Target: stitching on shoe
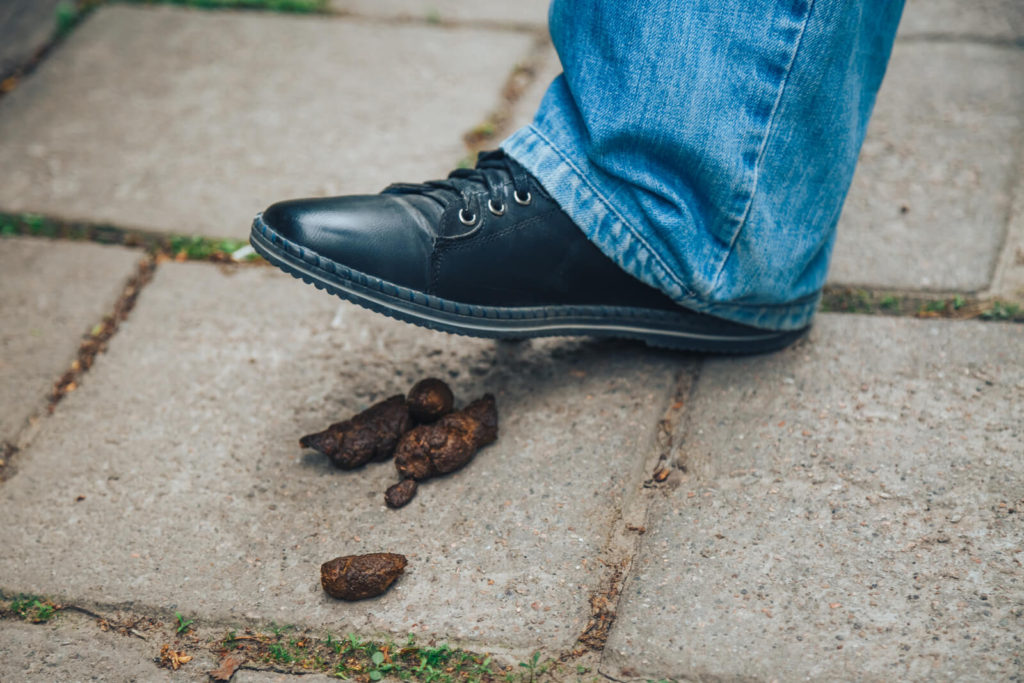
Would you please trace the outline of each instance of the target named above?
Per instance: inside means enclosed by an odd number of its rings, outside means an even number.
[[[311,265],[327,274],[332,274],[324,264],[330,264],[337,276],[351,283],[388,294],[386,287],[394,288],[394,298],[404,298],[403,293],[408,292],[413,302],[417,293],[423,296],[422,305],[435,310],[474,318],[555,320],[577,317],[614,315],[639,320],[670,323],[683,316],[654,309],[639,310],[626,307],[598,305],[588,306],[560,306],[560,311],[556,312],[545,306],[507,307],[480,307],[479,313],[473,310],[473,305],[465,305],[430,294],[420,293],[354,270],[317,254],[318,263]],[[302,253],[302,248],[276,233],[263,222],[261,231],[271,244],[280,242],[282,251],[297,256]],[[439,250],[437,261],[439,265],[444,253]],[[540,214],[529,221],[537,220],[544,215]]]

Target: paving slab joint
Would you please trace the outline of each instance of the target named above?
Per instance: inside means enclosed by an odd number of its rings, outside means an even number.
[[[872,287],[825,286],[819,308],[820,312],[865,314],[892,317],[939,318],[953,320],[975,320],[1005,322],[1024,322],[1024,300],[997,295],[990,291],[978,293],[936,292],[911,291]]]
[[[546,26],[539,29],[537,23],[508,21],[492,19],[451,19],[428,13],[422,15],[402,14],[395,16],[380,16],[362,13],[356,10],[338,9],[328,7],[323,10],[321,14],[344,19],[357,20],[369,23],[375,23],[385,25],[415,25],[451,29],[456,29],[511,32],[518,33],[537,33],[542,32],[546,37]]]
[[[151,281],[156,268],[156,260],[150,256],[140,261],[135,274],[131,276],[125,285],[112,310],[86,334],[78,349],[77,356],[69,368],[56,382],[49,397],[48,412],[52,414],[56,406],[67,394],[76,389],[82,377],[92,366],[97,355],[105,351],[110,340],[134,307],[141,290]]]
[[[203,0],[199,1],[179,0],[92,0],[93,4],[121,4],[146,6],[165,5],[203,11],[273,13],[316,16],[326,18],[353,20],[384,25],[416,25],[455,29],[525,32],[535,32],[539,29],[535,23],[498,20],[494,19],[449,19],[429,10],[421,14],[403,13],[393,16],[382,16],[364,13],[357,10],[335,8],[326,0]]]
[[[821,312],[870,314],[886,316],[1024,322],[1024,299],[1015,294],[1015,283],[1023,277],[1019,272],[1024,270],[1024,221],[1017,217],[1011,226],[992,288],[983,292],[972,292],[899,290],[867,286],[825,286],[820,307]],[[267,265],[243,240],[167,233],[33,214],[0,212],[0,237],[13,236],[92,242],[141,249],[155,258],[157,263],[168,261],[203,261],[224,264],[244,264]],[[493,133],[479,139],[466,149],[481,149],[504,133],[495,128]],[[1024,190],[1015,209],[1015,215],[1024,216]],[[472,166],[473,161],[468,155],[461,163]]]
[[[600,657],[615,620],[621,593],[640,548],[641,538],[646,531],[647,519],[657,484],[651,485],[658,477],[657,473],[647,477],[648,472],[660,472],[672,449],[672,435],[683,415],[696,378],[696,369],[691,367],[678,372],[674,382],[674,389],[657,424],[652,446],[636,471],[628,489],[633,494],[626,497],[617,511],[606,543],[597,560],[607,568],[598,588],[589,596],[591,614],[573,649],[561,655],[559,660],[563,662],[572,661],[590,653]]]
[[[128,279],[110,312],[85,333],[73,360],[67,370],[55,381],[47,398],[46,414],[52,414],[63,397],[77,388],[83,376],[92,366],[97,356],[105,351],[110,340],[134,307],[140,292],[151,280],[156,267],[156,260],[150,255],[139,262],[135,273]],[[17,454],[25,448],[39,430],[41,414],[33,413],[27,418],[14,443],[4,441],[0,446],[0,483],[11,479],[17,472]]]
[[[217,11],[222,10],[244,12],[265,12],[289,14],[333,14],[332,10],[328,6],[328,0],[93,0],[97,2],[105,2],[109,4],[124,4],[150,6],[159,5],[184,6],[188,8],[206,11]]]
[[[550,47],[550,39],[546,31],[533,29],[534,39],[525,57],[515,65],[506,78],[500,91],[498,104],[483,120],[464,134],[463,138],[467,151],[467,156],[459,165],[473,166],[476,154],[485,149],[493,148],[502,139],[512,132],[511,125],[514,119],[513,111],[516,104],[540,73],[544,58]]]
[[[688,471],[688,465],[683,454],[677,455],[674,460],[672,456],[678,441],[676,436],[680,422],[685,416],[686,408],[689,404],[699,379],[703,363],[699,363],[692,372],[680,378],[670,404],[663,418],[659,421],[656,439],[658,457],[649,477],[643,484],[645,488],[673,488],[680,476]]]
[[[148,256],[139,262],[134,273],[125,284],[110,312],[86,331],[70,366],[54,383],[47,397],[45,413],[51,415],[63,397],[77,388],[83,375],[91,368],[97,355],[105,351],[110,340],[132,309],[140,292],[151,279],[157,263],[153,257]],[[10,480],[17,472],[17,455],[29,445],[40,428],[40,411],[32,411],[20,428],[13,443],[6,441],[0,442],[0,483]]]
[[[353,633],[343,637],[315,635],[311,629],[263,623],[211,620],[196,624],[175,613],[174,618],[139,611],[133,606],[86,606],[35,595],[11,595],[0,590],[0,620],[13,620],[42,625],[58,620],[85,617],[96,630],[145,641],[155,666],[194,673],[203,669],[212,676],[214,670],[244,670],[296,675],[317,673],[374,680],[372,672],[403,679],[435,680],[442,676],[455,680],[505,681],[509,683],[531,683],[541,679],[562,680],[567,678],[561,664],[552,660],[541,661],[539,653],[523,664],[503,657],[435,643],[418,644],[411,638],[401,645],[387,639],[365,639]]]
[[[24,63],[13,67],[4,73],[0,73],[0,101],[10,92],[14,90],[21,81],[32,73],[46,57],[50,55],[59,44],[64,41],[71,32],[96,8],[105,0],[75,0],[59,6],[55,19],[56,28],[52,37],[47,43],[43,45]]]
[[[71,220],[34,213],[7,213],[0,211],[0,237],[27,237],[59,240],[92,242],[141,249],[156,259],[158,263],[172,260],[177,262],[190,261],[205,261],[217,263],[243,264],[248,263],[267,264],[243,239],[219,238],[147,230],[142,228],[122,227],[105,223]]]

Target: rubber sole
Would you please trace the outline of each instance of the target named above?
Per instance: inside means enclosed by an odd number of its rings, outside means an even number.
[[[494,307],[460,303],[412,290],[348,268],[289,241],[272,230],[257,215],[252,227],[250,242],[254,249],[269,262],[294,277],[348,301],[398,320],[435,330],[468,336],[501,339],[522,339],[547,336],[592,336],[637,339],[655,347],[689,351],[719,353],[756,353],[774,351],[789,345],[805,334],[808,328],[792,331],[775,331],[746,328],[739,332],[699,330],[706,317],[685,312],[678,314],[667,311],[610,306]]]

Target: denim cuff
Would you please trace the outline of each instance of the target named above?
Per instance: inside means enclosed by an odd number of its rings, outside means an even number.
[[[602,192],[584,155],[569,155],[535,126],[531,125],[520,129],[502,142],[501,148],[533,174],[547,191],[591,241],[624,270],[641,281],[658,289],[685,308],[743,324],[770,330],[795,330],[809,325],[821,296],[821,291],[796,301],[778,304],[749,304],[737,302],[717,302],[698,296],[680,274],[673,272],[658,255],[644,235],[642,227],[631,224]]]

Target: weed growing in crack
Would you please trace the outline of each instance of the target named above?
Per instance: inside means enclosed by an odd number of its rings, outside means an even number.
[[[380,650],[376,650],[371,656],[371,661],[373,668],[367,673],[371,681],[378,681],[382,679],[385,673],[394,667],[391,665],[385,665],[386,654]]]
[[[504,680],[520,683],[535,679],[547,669],[549,663],[541,663],[539,656],[530,661],[533,669],[497,668],[489,656],[454,648],[445,644],[418,647],[412,634],[402,644],[364,639],[355,634],[339,637],[327,632],[321,639],[299,633],[285,634],[287,628],[274,624],[268,633],[230,630],[224,636],[209,643],[209,647],[223,656],[229,653],[280,671],[297,673],[319,671],[344,680],[352,679],[362,683],[379,681],[387,678],[434,683],[494,682]]]
[[[243,240],[205,237],[196,235],[162,235],[107,225],[65,221],[31,213],[9,214],[0,212],[0,237],[24,236],[41,238],[75,240],[142,248],[160,260],[190,261],[195,260],[225,263],[259,261],[260,257],[250,249],[246,255],[235,254],[248,244]]]
[[[85,10],[74,2],[67,0],[63,0],[57,6],[55,11],[56,31],[58,37],[62,37],[68,34],[79,22],[82,18]]]
[[[180,635],[188,631],[194,622],[194,619],[186,620],[181,613],[175,611],[175,617],[178,623],[176,629],[176,633]]]
[[[22,620],[32,623],[45,623],[55,616],[60,606],[40,596],[28,595],[20,595],[9,602],[9,611]]]
[[[175,258],[183,260],[208,260],[213,259],[220,255],[229,255],[244,247],[247,243],[241,240],[227,239],[212,239],[199,236],[174,236],[169,239],[168,250]]]
[[[537,678],[545,673],[548,667],[548,663],[540,664],[540,652],[535,652],[527,662],[520,662],[519,667],[525,668],[527,671],[529,676],[527,680],[531,683]]]
[[[980,317],[986,320],[1007,321],[1024,319],[1024,308],[1017,304],[998,300],[991,303],[991,306],[981,312]]]
[[[221,642],[221,647],[225,650],[229,651],[237,648],[241,645],[236,630],[232,629],[225,636]]]
[[[995,299],[980,299],[967,294],[957,294],[944,298],[906,293],[881,292],[839,287],[825,287],[819,309],[824,312],[873,314],[882,314],[923,318],[939,318],[960,320],[975,319],[990,321],[1005,321],[1024,322],[1024,308],[1021,304]]]
[[[285,646],[279,643],[269,645],[269,658],[278,663],[290,663],[295,661],[295,657],[291,654]]]
[[[270,629],[273,634],[276,638],[280,638],[282,634],[289,630],[293,629],[294,627],[290,625],[279,626],[275,622],[271,622]]]

